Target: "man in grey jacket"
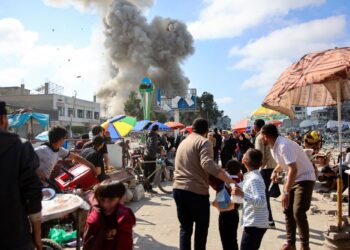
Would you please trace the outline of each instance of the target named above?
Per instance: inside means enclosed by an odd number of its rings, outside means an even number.
[[[157,131],[158,131],[159,127],[156,123],[152,127],[146,138],[146,148],[144,154],[144,160],[146,161],[144,169],[144,173],[147,178],[148,178],[149,182],[145,184],[145,191],[149,192],[150,193],[157,193],[152,188],[151,182],[152,184],[155,175],[154,172],[156,169],[156,162],[157,154],[159,154],[161,150],[161,145]]]

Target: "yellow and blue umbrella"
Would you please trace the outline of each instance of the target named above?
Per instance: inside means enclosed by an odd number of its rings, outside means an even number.
[[[147,127],[151,125],[153,123],[149,120],[140,120],[142,121],[137,121],[136,124],[132,130],[132,132],[140,132],[144,131]]]
[[[269,109],[262,106],[261,106],[251,114],[250,121],[253,122],[257,119],[262,119],[266,121],[266,122],[269,121],[277,120],[281,121],[285,119],[288,119],[288,116],[285,115],[278,112],[274,110]]]
[[[159,131],[168,131],[172,129],[168,126],[164,124],[157,121],[153,122],[149,127],[148,125],[147,130],[149,130],[150,131],[154,125],[158,125]]]
[[[132,130],[136,123],[136,118],[124,115],[118,115],[108,120],[102,124],[101,125],[102,127],[110,133],[111,138],[113,141],[121,138],[129,134]]]

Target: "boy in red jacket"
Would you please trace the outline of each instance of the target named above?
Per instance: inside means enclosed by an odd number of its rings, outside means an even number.
[[[121,201],[126,191],[124,184],[114,180],[106,180],[99,184],[95,190],[95,199],[97,200],[97,204],[93,206],[88,216],[86,228],[84,234],[84,250],[91,250],[101,249],[106,250],[117,250],[115,249],[129,250],[133,250],[133,244],[132,229],[136,222],[135,216],[131,209],[123,205]]]

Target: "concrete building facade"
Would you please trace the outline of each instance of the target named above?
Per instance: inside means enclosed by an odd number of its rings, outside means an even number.
[[[59,124],[66,127],[72,125],[72,127],[90,127],[93,125],[100,124],[100,116],[101,108],[100,103],[97,103],[95,97],[93,102],[59,94],[51,93],[46,89],[44,94],[30,94],[30,90],[26,90],[23,85],[20,87],[10,87],[0,88],[0,99],[6,102],[9,107],[14,110],[20,108],[31,108],[35,112],[45,113],[50,115],[50,121],[51,125]]]
[[[307,119],[307,108],[302,106],[293,106],[293,110],[296,118],[302,120]]]

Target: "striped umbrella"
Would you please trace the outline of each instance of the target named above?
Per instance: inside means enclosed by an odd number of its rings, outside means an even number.
[[[112,140],[116,140],[129,134],[135,125],[136,123],[136,118],[124,115],[120,115],[108,120],[100,125],[109,132]]]
[[[172,129],[168,126],[162,123],[155,121],[157,122],[153,122],[147,129],[147,130],[151,130],[154,125],[158,125],[159,131],[168,131]]]
[[[261,107],[256,110],[251,114],[250,121],[254,123],[255,120],[258,119],[264,119],[262,120],[267,121],[280,120],[281,121],[285,119],[288,119],[288,116],[285,115],[278,112],[274,110],[269,109],[261,106]]]
[[[149,120],[140,120],[142,121],[137,121],[136,124],[132,130],[132,132],[140,132],[144,130],[153,123]]]

